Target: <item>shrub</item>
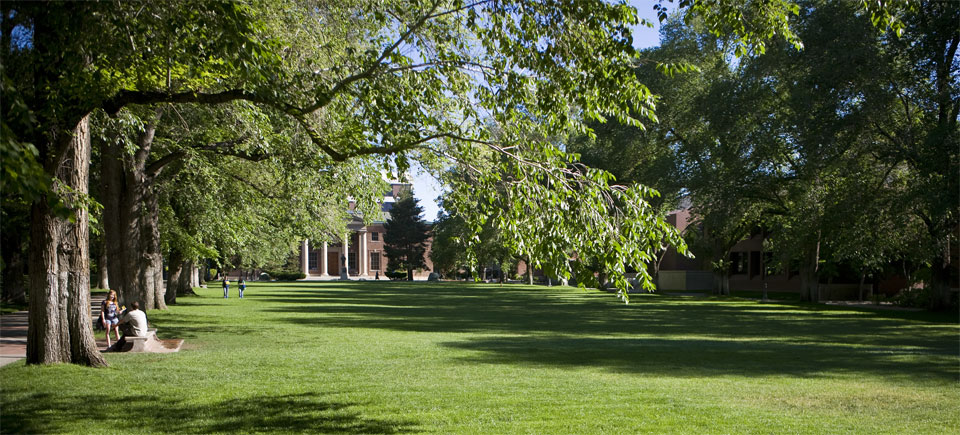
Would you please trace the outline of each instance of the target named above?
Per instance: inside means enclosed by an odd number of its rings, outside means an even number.
[[[924,289],[903,289],[889,300],[894,304],[903,307],[924,308],[929,304],[929,296]]]
[[[274,279],[280,281],[290,281],[302,279],[306,277],[304,273],[300,272],[282,271],[268,271],[263,274],[267,274],[269,278]]]
[[[389,271],[385,272],[385,275],[391,280],[405,280],[407,277],[407,272],[403,270],[396,270],[394,271]]]
[[[935,297],[932,289],[926,288],[910,288],[904,289],[889,300],[897,306],[915,308],[922,308],[926,309],[930,308]],[[956,311],[958,304],[957,295],[953,294],[949,303],[946,308],[950,311]]]

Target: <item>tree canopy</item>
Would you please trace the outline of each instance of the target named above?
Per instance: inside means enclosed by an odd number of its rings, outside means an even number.
[[[958,194],[957,149],[960,102],[960,61],[956,55],[960,36],[960,7],[950,2],[930,2],[902,12],[896,32],[885,33],[876,28],[877,18],[857,13],[857,5],[846,3],[802,1],[793,28],[804,49],[779,39],[765,46],[765,54],[734,57],[736,42],[713,32],[702,22],[677,15],[666,21],[661,46],[641,53],[651,61],[636,72],[663,99],[658,108],[659,122],[643,130],[624,125],[599,127],[596,140],[582,136],[573,141],[581,153],[629,177],[650,179],[650,186],[678,189],[691,197],[696,229],[687,238],[700,258],[709,260],[717,273],[717,290],[724,294],[730,248],[757,231],[767,236],[766,248],[775,252],[770,265],[800,272],[804,299],[817,301],[819,282],[843,264],[854,267],[862,276],[897,261],[925,271],[932,306],[944,306],[950,293],[944,290],[951,273],[949,245],[956,236]],[[658,181],[659,167],[640,165],[662,153],[676,164],[676,180]],[[656,67],[665,64],[689,66],[686,72]]]
[[[303,166],[322,174],[313,179],[346,190],[362,205],[375,203],[377,191],[363,188],[383,170],[405,172],[412,158],[438,173],[454,165],[476,173],[479,182],[472,188],[491,193],[504,188],[508,205],[493,225],[518,236],[508,247],[559,277],[571,275],[570,252],[601,258],[624,288],[624,268],[641,266],[665,239],[683,246],[666,223],[650,213],[649,188],[615,186],[609,173],[585,167],[553,139],[574,132],[591,134],[587,121],[613,119],[634,126],[653,116],[655,98],[632,71],[637,60],[629,28],[638,22],[635,10],[622,2],[547,0],[499,0],[281,1],[256,0],[249,2],[92,2],[49,4],[11,1],[0,4],[3,54],[2,155],[11,157],[2,180],[31,204],[31,314],[30,363],[73,361],[100,365],[83,330],[86,289],[74,287],[89,280],[85,248],[58,250],[59,234],[71,233],[72,245],[85,246],[91,115],[98,111],[119,118],[132,109],[150,113],[169,104],[223,105],[245,102],[303,140],[291,142]],[[797,44],[789,19],[800,9],[788,0],[723,1],[679,1],[684,16],[702,19],[710,33],[732,33],[739,52],[762,51],[775,34]],[[864,2],[876,21],[900,29],[894,9]],[[451,198],[478,212],[470,228],[480,229],[484,210],[463,191]],[[146,140],[122,151],[147,163]],[[245,151],[257,150],[265,141],[247,142]],[[150,247],[157,244],[152,229],[146,232]],[[145,138],[156,133],[151,126],[138,133]],[[160,212],[159,202],[147,208],[152,216]],[[489,134],[492,123],[502,132],[496,138]]]

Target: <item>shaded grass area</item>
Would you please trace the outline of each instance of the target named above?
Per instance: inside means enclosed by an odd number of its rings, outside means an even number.
[[[19,311],[24,311],[28,310],[28,303],[22,303],[0,302],[0,315],[18,312]],[[101,297],[106,296],[107,290],[101,289],[91,289],[91,295],[94,297]]]
[[[182,298],[168,311],[147,313],[162,338],[186,338],[184,349],[176,354],[106,354],[111,368],[25,367],[20,363],[1,369],[0,430],[5,433],[114,432],[135,416],[140,432],[474,433],[953,433],[960,427],[960,328],[955,314],[877,311],[794,303],[764,303],[738,298],[694,298],[665,295],[637,295],[625,306],[609,294],[568,288],[395,282],[249,284],[245,299],[223,299],[219,289],[198,289],[199,297]]]
[[[0,315],[12,313],[19,311],[27,310],[29,304],[25,303],[0,302]]]

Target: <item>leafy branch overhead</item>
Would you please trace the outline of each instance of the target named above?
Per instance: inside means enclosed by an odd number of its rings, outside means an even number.
[[[34,27],[30,42],[18,41],[8,25],[3,35],[6,55],[3,75],[45,86],[23,86],[16,91],[36,119],[35,125],[4,132],[4,144],[32,144],[45,175],[53,174],[69,157],[70,141],[64,139],[80,121],[99,108],[112,116],[141,106],[217,106],[246,104],[290,130],[274,139],[289,139],[285,155],[255,133],[234,147],[226,146],[244,135],[211,135],[153,161],[152,174],[180,157],[206,149],[251,160],[295,161],[298,169],[342,174],[337,178],[315,178],[350,196],[349,187],[367,185],[383,171],[404,171],[413,159],[437,174],[455,166],[475,173],[477,192],[452,197],[465,209],[490,212],[490,205],[479,205],[475,198],[498,196],[502,213],[489,214],[499,229],[516,236],[509,245],[536,265],[563,277],[575,272],[568,259],[573,255],[594,256],[611,265],[616,283],[624,287],[623,273],[629,266],[638,270],[665,241],[683,248],[679,237],[650,210],[649,199],[657,193],[642,186],[620,187],[609,173],[582,166],[558,138],[574,133],[593,135],[589,122],[613,120],[632,127],[654,120],[655,97],[634,72],[640,60],[633,47],[631,26],[642,24],[633,8],[624,2],[548,0],[347,0],[341,1],[255,0],[248,2],[108,2],[68,4],[52,13],[44,4],[4,2],[4,16]],[[710,31],[732,34],[744,53],[763,52],[765,42],[781,36],[797,45],[790,21],[799,8],[789,0],[680,0],[676,4],[684,18],[703,21]],[[864,6],[894,29],[897,22],[885,7]],[[690,69],[688,64],[663,65],[667,73]],[[251,178],[238,175],[241,184],[258,191]]]

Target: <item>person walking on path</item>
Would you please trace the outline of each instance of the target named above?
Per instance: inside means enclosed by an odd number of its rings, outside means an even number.
[[[229,286],[229,281],[227,277],[225,273],[222,281],[222,285],[224,294],[224,298],[228,298]]]
[[[239,298],[243,298],[245,287],[245,282],[243,278],[241,277],[238,282],[239,294]]]
[[[118,326],[119,320],[118,315],[120,308],[117,302],[117,295],[114,290],[110,290],[106,298],[101,305],[101,314],[100,316],[101,322],[106,331],[106,341],[108,348],[111,344],[110,339],[110,334],[111,330],[115,332],[116,340],[120,340],[120,335]]]

